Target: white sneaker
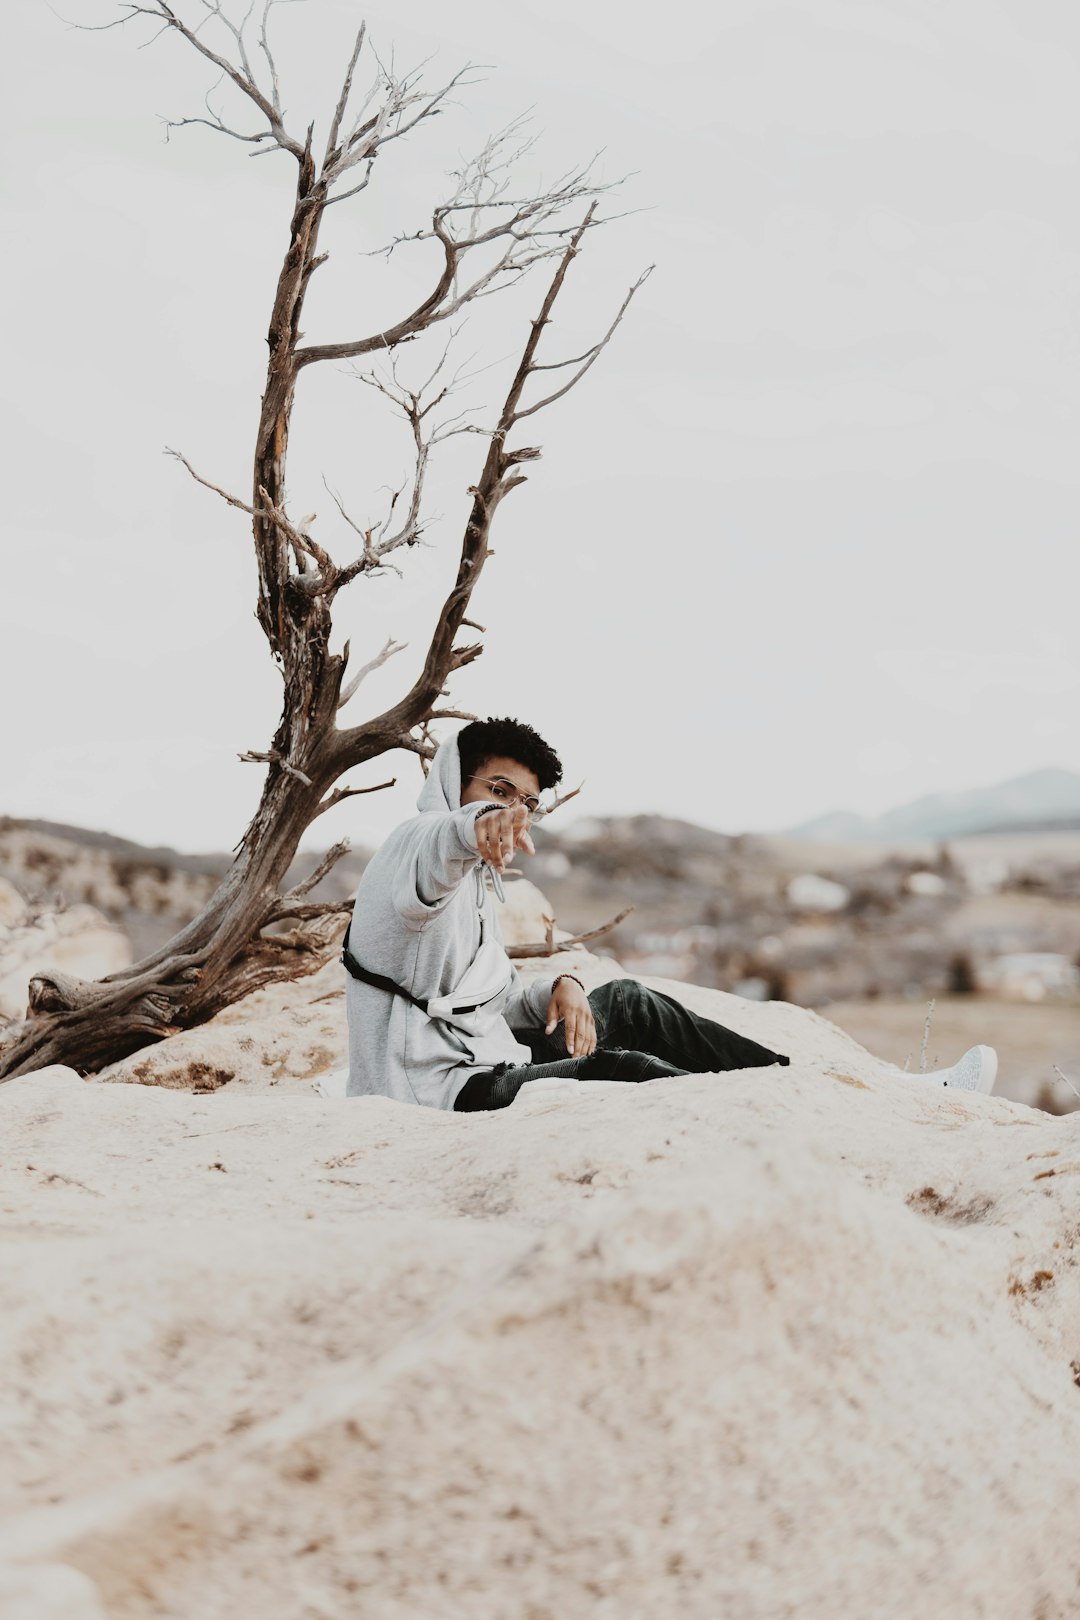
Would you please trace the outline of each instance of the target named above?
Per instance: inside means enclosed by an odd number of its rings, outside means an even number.
[[[988,1095],[992,1093],[996,1079],[998,1063],[996,1050],[983,1044],[969,1048],[952,1068],[911,1076],[916,1079],[948,1088]]]

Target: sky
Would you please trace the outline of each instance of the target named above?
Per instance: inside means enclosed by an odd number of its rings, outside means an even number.
[[[452,707],[531,720],[558,749],[580,798],[564,817],[662,812],[728,831],[778,829],[835,807],[873,813],[926,792],[965,789],[1052,763],[1080,769],[1077,502],[1080,479],[1080,12],[1071,0],[672,0],[661,10],[608,0],[421,0],[395,5],[302,0],[272,14],[289,120],[324,131],[353,32],[363,17],[379,50],[442,81],[467,62],[477,69],[451,112],[380,162],[370,190],[336,210],[307,312],[309,338],[334,341],[377,329],[431,283],[429,249],[377,254],[391,236],[420,226],[452,169],[491,132],[526,111],[537,140],[522,178],[549,177],[596,152],[600,178],[624,181],[570,279],[548,339],[557,358],[592,342],[643,267],[656,266],[605,354],[574,393],[528,423],[544,457],[501,508],[471,614],[487,627],[484,656],[453,679]],[[139,24],[92,34],[67,26],[114,19],[111,0],[19,0],[7,11],[0,83],[6,332],[0,391],[5,490],[0,605],[1,814],[48,817],[188,850],[231,847],[257,804],[261,770],[236,755],[268,747],[279,714],[280,682],[254,619],[255,567],[246,524],[162,452],[172,446],[215,483],[245,493],[265,366],[265,332],[291,211],[292,165],[196,126],[165,134],[163,119],[200,115],[215,75],[180,41]],[[334,642],[364,662],[392,635],[408,647],[365,682],[343,715],[352,724],[396,699],[413,679],[455,568],[481,440],[455,440],[433,475],[427,544],[404,555],[403,577],[361,578],[337,601]],[[369,522],[410,465],[402,429],[344,366],[306,372],[294,405],[290,507],[341,560],[354,553],[326,485]],[[484,419],[542,291],[532,282],[487,305],[454,342],[473,370],[464,401]],[[410,810],[420,782],[416,759],[399,753],[353,773],[355,786],[398,775],[394,790],[350,801],[321,819],[310,842],[373,843]]]

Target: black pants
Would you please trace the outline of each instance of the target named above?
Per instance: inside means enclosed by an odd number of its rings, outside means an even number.
[[[618,979],[600,987],[588,996],[597,1028],[598,1048],[591,1057],[573,1058],[567,1056],[561,1024],[552,1037],[540,1032],[516,1032],[531,1048],[533,1062],[521,1065],[507,1065],[470,1077],[454,1103],[457,1111],[492,1110],[510,1105],[525,1082],[545,1077],[564,1076],[587,1080],[644,1081],[662,1077],[788,1064],[789,1059],[690,1011],[678,1002],[631,979]]]

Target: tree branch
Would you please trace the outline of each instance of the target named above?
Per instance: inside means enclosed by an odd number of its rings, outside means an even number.
[[[429,760],[433,758],[436,751],[436,746],[429,737],[416,738],[407,732],[394,740],[393,746],[415,753],[423,760]]]
[[[313,786],[311,777],[290,762],[277,750],[272,749],[268,751],[247,751],[236,756],[241,762],[264,763],[277,765],[283,771],[307,787]]]
[[[584,785],[584,782],[576,788],[564,794],[557,794],[552,803],[534,814],[534,821],[541,818],[546,818],[553,814],[565,804],[579,795]]]
[[[282,921],[309,921],[352,913],[353,897],[347,899],[328,901],[294,904],[283,903],[272,911],[263,924],[264,928],[272,923]],[[272,936],[280,940],[282,936]]]
[[[457,647],[456,638],[488,552],[487,541],[496,508],[505,495],[525,479],[513,470],[524,461],[537,458],[541,451],[532,447],[511,450],[505,445],[543,333],[570,266],[593,219],[597,203],[594,199],[564,250],[528,336],[489,443],[479,482],[470,488],[473,504],[464,532],[457,580],[439,616],[420,676],[409,693],[395,708],[356,728],[338,733],[337,756],[345,769],[350,761],[363,759],[365,745],[375,736],[400,738],[426,722],[451,673],[476,659],[483,650],[480,644]]]
[[[562,253],[564,237],[578,233],[581,227],[554,223],[564,210],[586,197],[596,198],[608,188],[590,179],[588,168],[565,177],[550,190],[534,197],[505,199],[505,173],[521,153],[509,145],[517,126],[490,140],[480,154],[459,174],[456,192],[433,212],[431,227],[407,238],[410,242],[436,241],[442,250],[443,266],[431,292],[409,315],[374,335],[348,342],[307,346],[296,351],[297,368],[322,361],[355,358],[374,352],[384,352],[412,339],[434,324],[452,317],[470,302],[518,276],[537,261]],[[499,243],[504,244],[500,256],[463,289],[458,286],[462,264],[474,250]],[[505,216],[486,228],[479,228],[480,212],[493,208],[503,210]],[[468,213],[470,234],[455,236],[452,226],[458,214]],[[401,244],[393,241],[387,253]],[[437,96],[444,96],[455,81]]]
[[[322,172],[330,203],[342,200],[345,194],[330,192],[333,185],[347,172],[361,163],[371,164],[382,147],[405,136],[427,119],[438,114],[453,89],[466,82],[471,67],[465,66],[437,91],[427,94],[417,91],[418,72],[398,79],[377,57],[380,77],[355,118],[350,133],[341,144],[328,149]],[[365,119],[364,115],[381,83],[385,98],[383,105],[373,117]],[[407,109],[418,105],[420,110],[407,120],[403,116]]]
[[[331,156],[337,145],[340,127],[351,92],[354,72],[366,37],[366,21],[361,23],[346,70],[342,87],[332,119],[324,156],[324,168],[329,164]]]
[[[464,368],[460,367],[443,386],[438,387],[456,332],[452,336],[432,374],[416,389],[407,388],[399,379],[396,356],[391,355],[389,380],[375,371],[354,373],[358,381],[384,395],[407,420],[414,449],[414,465],[408,509],[398,530],[387,534],[404,487],[393,492],[385,518],[376,535],[375,527],[363,528],[350,517],[337,493],[330,491],[343,518],[363,540],[364,548],[360,558],[340,570],[334,589],[340,589],[360,573],[377,571],[389,554],[404,545],[416,545],[424,533],[421,518],[425,481],[432,450],[449,438],[465,433],[484,433],[478,426],[462,419],[471,413],[465,409],[431,427],[425,426],[431,414],[461,382]]]
[[[515,423],[543,409],[564,396],[582,379],[608,344],[620,324],[634,296],[651,274],[654,267],[649,265],[630,288],[614,319],[604,335],[586,354],[583,362],[568,382],[556,391],[526,408],[516,412],[514,418]],[[531,366],[531,373],[544,369],[557,369],[577,362],[563,361],[551,366]]]
[[[123,4],[126,15],[116,21],[121,24],[140,16],[147,16],[163,22],[165,28],[179,33],[191,47],[220,70],[259,110],[267,120],[270,134],[277,145],[292,154],[300,164],[304,159],[304,148],[288,134],[282,121],[279,107],[267,99],[256,83],[250,68],[243,39],[243,28],[232,24],[216,0],[202,0],[208,12],[228,29],[237,41],[241,60],[239,67],[208,47],[198,36],[197,31],[188,26],[165,0],[154,0],[151,5]]]
[[[384,664],[393,656],[406,648],[408,644],[396,642],[390,637],[379,653],[360,668],[341,692],[337,706],[339,710],[350,700],[366,676]]]
[[[289,902],[299,899],[308,894],[332,869],[343,856],[349,852],[351,847],[347,840],[339,840],[328,849],[308,877],[287,891],[282,897],[284,901]]]
[[[200,475],[182,453],[166,446],[165,454],[181,463],[197,483],[217,494],[229,505],[244,512],[250,516],[256,515],[256,508]]]
[[[272,102],[275,110],[280,118],[281,114],[280,86],[275,61],[270,48],[268,36],[268,24],[270,11],[275,4],[288,3],[296,3],[296,0],[266,0],[261,21],[260,36],[260,47],[266,60],[270,74],[272,89]]]
[[[313,815],[312,820],[329,810],[342,801],[352,797],[389,789],[396,785],[396,777],[384,782],[366,787],[359,787],[337,788],[324,800],[320,803]]]
[[[304,305],[312,275],[325,260],[318,237],[327,208],[367,187],[379,152],[446,108],[469,69],[429,94],[417,73],[402,76],[381,61],[366,99],[354,91],[366,35],[354,39],[330,118],[322,165],[313,155],[314,123],[299,140],[288,131],[269,28],[274,0],[240,0],[236,24],[224,11],[233,0],[124,0],[115,26],[150,19],[144,49],[171,30],[228,81],[258,113],[257,134],[238,129],[228,88],[210,93],[200,122],[245,143],[253,156],[281,148],[297,160],[296,182],[265,331],[269,351],[245,500],[202,477],[179,455],[190,476],[251,519],[258,576],[256,614],[283,679],[281,714],[270,746],[239,756],[267,766],[257,806],[221,882],[197,916],[137,966],[91,986],[59,975],[37,975],[31,988],[31,1015],[0,1043],[0,1078],[58,1062],[93,1070],[177,1029],[193,1028],[256,987],[316,970],[341,936],[343,902],[320,905],[307,897],[317,872],[288,895],[279,893],[306,827],[343,799],[383,788],[336,787],[346,771],[396,748],[414,753],[425,770],[437,747],[431,724],[466,716],[459,708],[441,708],[451,673],[478,657],[482,648],[459,640],[486,557],[494,514],[540,450],[508,443],[518,412],[536,412],[575,384],[605,346],[603,338],[572,359],[540,365],[537,346],[585,232],[601,222],[596,205],[603,190],[586,167],[524,195],[512,172],[530,148],[519,124],[498,133],[455,175],[421,230],[390,243],[387,254],[410,242],[438,256],[427,296],[378,333],[342,344],[303,344]],[[440,378],[447,354],[420,388],[403,387],[392,365],[383,389],[408,421],[415,463],[380,525],[354,524],[335,496],[342,521],[361,537],[360,557],[343,570],[310,535],[311,517],[297,523],[288,516],[288,454],[298,376],[308,363],[391,350],[517,281],[549,258],[548,287],[493,427],[480,427],[444,403],[460,376]],[[358,727],[339,727],[340,704],[356,691],[356,677],[343,689],[348,656],[330,651],[334,594],[357,573],[393,567],[391,549],[422,542],[428,458],[445,437],[482,431],[486,445],[461,538],[456,578],[432,631],[422,669],[400,700]],[[569,380],[546,400],[524,408],[522,390],[537,369]],[[264,935],[268,917],[287,924],[287,933]],[[203,40],[216,29],[225,31],[220,52]]]
[[[182,464],[197,483],[217,494],[229,505],[255,518],[268,518],[291,545],[300,571],[293,579],[293,583],[310,595],[337,589],[341,572],[327,553],[304,528],[293,525],[281,508],[271,501],[264,487],[260,486],[259,493],[263,504],[256,507],[244,501],[200,475],[182,453],[167,447],[165,453]],[[316,571],[309,568],[306,558],[316,565]],[[315,513],[305,521],[313,522]]]

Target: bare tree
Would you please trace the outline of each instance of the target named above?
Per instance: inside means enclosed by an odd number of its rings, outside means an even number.
[[[206,116],[177,120],[170,128],[199,123],[261,151],[286,153],[298,171],[286,249],[270,312],[268,369],[255,438],[250,499],[215,486],[179,456],[197,480],[251,517],[258,576],[257,617],[283,681],[282,714],[269,748],[243,756],[267,766],[261,797],[227,874],[201,913],[166,945],[126,971],[92,983],[44,971],[30,982],[27,1020],[7,1030],[0,1051],[0,1078],[61,1061],[88,1072],[182,1028],[191,1027],[262,984],[315,971],[340,939],[342,905],[314,902],[308,895],[348,846],[336,843],[305,881],[283,893],[282,884],[303,833],[318,816],[353,795],[377,789],[339,784],[346,772],[395,749],[430,758],[433,723],[456,713],[439,707],[452,675],[480,655],[482,643],[458,639],[465,628],[484,633],[467,615],[499,505],[541,451],[514,438],[520,424],[563,397],[589,370],[612,336],[644,275],[630,288],[604,334],[575,357],[540,360],[541,342],[570,267],[599,216],[600,187],[588,168],[565,175],[548,189],[519,188],[516,178],[529,145],[518,124],[495,136],[457,174],[425,224],[406,240],[429,245],[437,264],[428,296],[383,329],[334,343],[305,344],[300,324],[311,279],[327,258],[318,241],[326,210],[363,195],[386,148],[428,125],[471,78],[467,69],[436,89],[379,61],[359,28],[319,156],[311,122],[301,136],[288,127],[268,27],[275,0],[251,1],[241,22],[232,20],[219,0],[189,0],[188,6],[149,0],[125,6],[108,28],[148,20],[211,64],[245,101],[255,127],[238,129],[206,100]],[[329,649],[336,594],[360,576],[375,575],[423,532],[425,479],[434,448],[462,431],[483,434],[484,452],[465,521],[456,580],[440,611],[418,676],[394,705],[357,724],[342,724],[341,713],[366,675],[402,649],[391,639],[350,675],[348,642],[340,654]],[[378,356],[381,368],[360,374],[406,420],[415,455],[412,476],[377,522],[355,521],[335,497],[353,559],[340,564],[287,509],[286,465],[295,388],[305,368]],[[401,382],[395,354],[545,264],[551,272],[493,423],[481,427],[448,404],[456,383],[445,345],[422,388]],[[374,81],[365,95],[356,90],[357,69],[370,57]]]

